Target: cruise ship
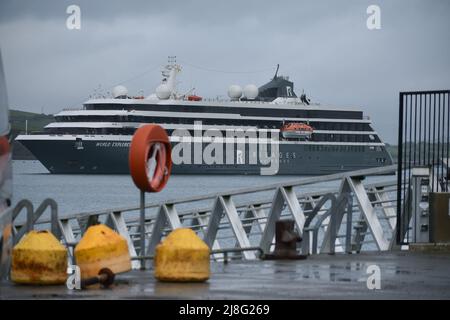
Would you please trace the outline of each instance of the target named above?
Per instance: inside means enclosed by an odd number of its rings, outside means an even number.
[[[260,87],[250,84],[244,86],[232,85],[228,88],[229,99],[207,99],[189,92],[182,94],[177,91],[177,77],[181,71],[181,66],[173,61],[163,67],[161,83],[150,96],[130,96],[127,89],[121,85],[114,88],[111,97],[97,97],[87,100],[79,110],[64,110],[54,115],[55,122],[48,124],[42,131],[16,137],[52,174],[128,174],[128,153],[131,140],[136,129],[145,124],[158,124],[167,130],[172,146],[173,174],[203,174],[320,175],[393,164],[392,159],[379,135],[373,128],[370,120],[362,111],[325,105],[312,101],[303,93],[298,97],[294,90],[294,83],[287,78],[278,74],[278,66],[271,80]]]

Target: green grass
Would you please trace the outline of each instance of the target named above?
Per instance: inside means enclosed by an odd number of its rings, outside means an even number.
[[[35,131],[40,131],[48,124],[55,121],[52,115],[41,114],[29,112],[20,111],[16,110],[10,110],[10,114],[11,132],[14,139],[19,133],[25,133],[25,124],[28,119],[28,133]]]
[[[398,152],[398,147],[395,145],[386,144],[386,150],[389,152],[393,159],[395,163],[397,162]]]

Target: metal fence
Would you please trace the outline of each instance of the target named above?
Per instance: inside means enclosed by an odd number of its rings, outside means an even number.
[[[398,160],[397,199],[401,200],[397,202],[397,244],[408,244],[410,240],[410,224],[415,204],[411,201],[412,197],[412,179],[413,169],[422,168],[427,168],[429,173],[429,182],[427,181],[427,193],[432,192],[449,191],[449,179],[448,167],[450,155],[450,113],[449,96],[450,90],[440,90],[438,91],[427,91],[401,92],[399,96],[399,118],[398,141]],[[428,196],[424,194],[422,201],[426,202]]]
[[[50,229],[69,249],[69,257],[73,259],[73,248],[79,241],[86,229],[92,224],[104,223],[116,230],[127,240],[134,268],[142,267],[141,262],[153,256],[157,243],[172,230],[179,227],[192,228],[212,249],[212,259],[222,261],[227,253],[228,259],[255,259],[271,252],[274,244],[275,222],[280,219],[291,219],[295,221],[296,229],[303,239],[298,249],[303,254],[389,250],[395,242],[395,235],[396,181],[390,177],[378,176],[394,173],[395,165],[315,177],[300,178],[296,180],[255,187],[147,204],[145,206],[145,218],[143,224],[139,219],[139,207],[119,208],[63,216],[58,216],[56,203],[50,200],[46,201],[35,210],[30,202],[24,200],[14,209],[13,216],[15,221],[13,227],[14,241],[17,242],[24,233],[32,228],[39,229]],[[26,212],[26,222],[18,222],[24,211]],[[50,210],[51,219],[42,215]],[[145,248],[141,247],[142,239],[146,243]],[[372,175],[375,181],[367,181]],[[144,229],[144,239],[140,237]]]

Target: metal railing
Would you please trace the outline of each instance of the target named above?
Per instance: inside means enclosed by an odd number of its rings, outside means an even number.
[[[52,219],[41,216],[47,206],[54,203],[49,199],[32,214],[28,211],[27,216],[33,223],[14,222],[15,241],[30,228],[51,228],[54,234],[70,248],[69,253],[72,260],[73,248],[89,226],[98,223],[104,223],[119,232],[127,241],[134,268],[144,267],[153,255],[157,244],[172,230],[181,227],[191,228],[210,246],[213,260],[246,259],[250,260],[271,252],[274,242],[275,222],[280,219],[294,219],[297,231],[303,239],[299,248],[302,254],[310,254],[344,252],[358,252],[366,250],[390,250],[393,246],[392,240],[395,228],[396,188],[396,181],[392,179],[379,182],[365,183],[364,177],[394,173],[395,165],[315,177],[308,177],[282,183],[185,198],[147,204],[145,208],[145,217],[143,226],[139,220],[139,206],[104,210],[75,214],[59,217],[53,210]],[[328,185],[334,183],[335,187],[319,191],[305,191],[306,188],[312,188],[324,183]],[[142,227],[144,229],[145,253],[140,248]],[[56,205],[50,205],[55,211]],[[19,215],[15,214],[16,222]],[[22,203],[22,208],[28,207]]]
[[[12,228],[12,220],[13,212],[12,208],[8,208],[0,213],[0,282],[7,279],[10,263],[10,254],[12,250],[13,245]]]
[[[402,216],[407,217],[405,213],[409,213],[413,210],[408,199],[410,188],[399,188],[407,182],[411,180],[413,168],[425,167],[431,170],[429,192],[449,191],[449,175],[447,171],[450,155],[450,104],[449,100],[450,90],[401,92],[399,96],[399,120],[398,143],[398,166],[397,171],[403,173],[398,175],[397,180],[398,187],[397,194],[398,201],[397,206],[397,219],[401,220]],[[397,244],[406,244],[410,242],[409,220],[398,224]]]

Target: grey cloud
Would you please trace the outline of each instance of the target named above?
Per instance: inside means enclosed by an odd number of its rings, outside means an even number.
[[[153,91],[160,79],[158,66],[164,63],[168,55],[177,55],[180,62],[185,62],[179,85],[183,91],[195,86],[199,95],[210,96],[225,95],[227,86],[232,83],[261,85],[273,75],[276,62],[281,64],[281,73],[289,76],[295,81],[297,94],[303,89],[317,101],[338,106],[361,107],[373,119],[375,127],[388,142],[395,142],[398,92],[402,90],[450,88],[450,47],[448,33],[450,29],[450,2],[445,0],[428,1],[422,0],[375,1],[371,0],[325,1],[88,1],[9,1],[1,0],[0,5],[0,44],[2,49],[11,105],[24,110],[53,112],[80,104],[100,84],[105,87],[130,79],[125,84],[133,94],[142,88],[147,95]],[[82,12],[82,30],[70,31],[65,28],[66,6],[74,3],[80,5]],[[366,28],[366,7],[373,3],[380,4],[382,12],[382,30],[370,31]],[[265,70],[261,72],[239,74],[210,72],[192,67],[191,65],[212,69],[242,71]],[[133,78],[146,70],[154,70],[140,77]]]

